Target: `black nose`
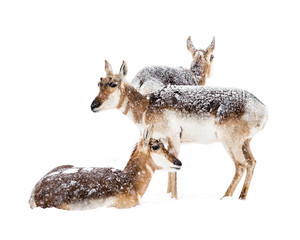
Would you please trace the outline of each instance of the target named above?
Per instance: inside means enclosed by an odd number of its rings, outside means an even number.
[[[174,165],[178,166],[182,166],[182,164],[180,160],[176,159],[174,162]]]
[[[94,111],[94,109],[98,108],[100,106],[100,102],[96,99],[92,102],[91,106],[91,110]]]

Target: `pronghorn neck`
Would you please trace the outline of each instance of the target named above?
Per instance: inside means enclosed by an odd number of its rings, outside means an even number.
[[[205,63],[202,62],[204,61],[194,60],[191,64],[190,70],[196,81],[198,85],[205,85],[206,81],[206,75],[205,71],[206,67],[205,68]]]
[[[136,123],[142,123],[143,117],[149,103],[146,96],[143,95],[139,92],[133,87],[129,84],[125,82],[124,81],[124,86],[121,92],[121,94],[120,101],[117,107],[122,113],[130,118]]]
[[[142,197],[147,189],[154,173],[156,168],[154,164],[151,159],[150,154],[142,150],[138,150],[141,149],[137,146],[136,146],[124,170],[127,173],[131,176],[133,186],[140,198],[141,197]]]

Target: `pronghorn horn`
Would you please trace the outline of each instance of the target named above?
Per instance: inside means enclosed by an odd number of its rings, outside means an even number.
[[[128,71],[127,65],[125,61],[123,61],[120,69],[120,73],[119,74],[123,76],[123,77],[127,75]]]
[[[105,70],[107,75],[113,75],[113,70],[111,65],[106,59],[105,62]]]
[[[214,50],[215,46],[215,37],[213,37],[213,39],[209,46],[207,48],[205,52],[208,53],[208,52],[212,52]]]
[[[144,131],[144,135],[143,136],[145,145],[148,145],[150,140],[152,136],[153,128],[153,124],[149,124],[149,126],[148,124]]]
[[[193,56],[197,50],[194,46],[191,40],[191,36],[189,36],[187,40],[187,48],[191,53]]]

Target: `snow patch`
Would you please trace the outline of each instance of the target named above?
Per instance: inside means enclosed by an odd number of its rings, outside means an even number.
[[[72,169],[68,169],[62,172],[64,174],[66,174],[77,173],[79,169],[77,168],[70,168]]]
[[[55,175],[61,173],[59,172],[54,172],[49,174],[46,176],[50,176]]]
[[[86,167],[81,170],[83,171],[92,171],[94,169],[91,167]]]

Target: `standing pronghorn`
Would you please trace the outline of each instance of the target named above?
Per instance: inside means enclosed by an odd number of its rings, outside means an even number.
[[[249,144],[253,136],[263,128],[267,120],[267,110],[266,106],[250,93],[244,90],[229,88],[218,88],[199,86],[169,86],[148,95],[143,95],[125,81],[124,77],[127,73],[127,67],[124,61],[122,65],[119,74],[113,74],[111,65],[105,60],[106,77],[101,79],[99,83],[100,91],[98,95],[92,103],[91,108],[94,112],[101,110],[116,108],[131,119],[139,126],[141,130],[148,124],[154,124],[154,132],[166,137],[168,141],[169,150],[178,156],[180,146],[180,142],[193,142],[206,143],[221,142],[235,163],[236,173],[224,196],[232,196],[234,191],[242,176],[245,170],[247,171],[245,182],[240,195],[240,199],[246,199],[247,194],[256,162],[251,152]],[[169,186],[171,189],[172,197],[177,197],[176,188],[176,173],[172,173],[169,177]]]
[[[205,85],[206,81],[206,78],[210,76],[211,69],[211,65],[214,57],[212,53],[215,47],[215,39],[214,37],[211,43],[206,50],[198,49],[195,48],[191,40],[191,37],[188,37],[187,42],[187,49],[192,53],[193,60],[191,64],[190,69],[186,69],[181,67],[175,68],[164,66],[154,66],[146,67],[139,71],[133,80],[132,85],[140,92],[144,94],[148,94],[156,90],[158,90],[168,85]]]
[[[155,170],[160,169],[171,171],[179,170],[181,167],[181,163],[175,156],[168,152],[161,141],[152,138],[152,127],[145,129],[143,138],[137,144],[124,170],[123,171],[111,168],[77,168],[70,165],[59,166],[48,173],[38,182],[34,188],[29,202],[31,207],[40,207],[45,208],[54,207],[66,210],[77,210],[89,209],[103,206],[121,208],[129,208],[137,205],[147,189]]]

